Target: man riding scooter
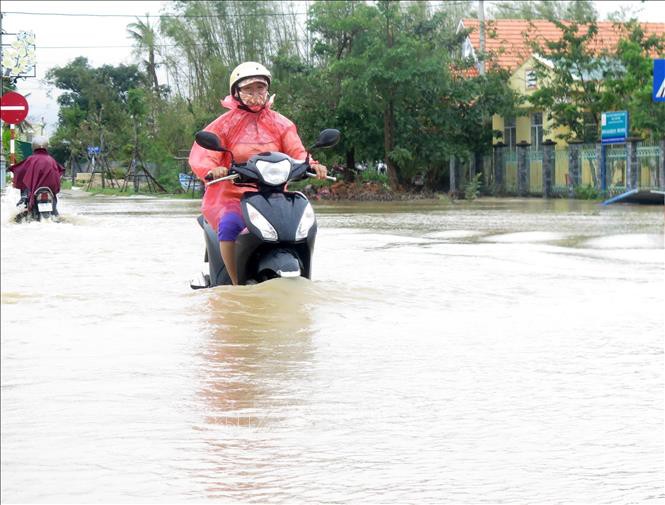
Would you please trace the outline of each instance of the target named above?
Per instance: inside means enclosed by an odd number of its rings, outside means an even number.
[[[35,136],[32,142],[33,154],[22,161],[12,166],[7,170],[13,173],[13,186],[21,191],[21,199],[16,206],[24,204],[28,216],[34,213],[34,209],[41,204],[41,198],[51,201],[52,215],[58,216],[56,195],[60,192],[60,181],[65,169],[47,152],[48,140],[43,136]],[[35,201],[38,196],[40,198],[40,202]],[[47,195],[50,189],[51,195]]]

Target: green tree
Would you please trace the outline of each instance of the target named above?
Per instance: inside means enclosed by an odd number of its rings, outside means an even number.
[[[156,57],[157,51],[157,34],[154,28],[150,23],[148,15],[145,22],[137,18],[137,21],[128,25],[127,30],[129,35],[136,42],[136,53],[141,54],[146,53],[147,57],[143,62],[147,73],[150,79],[154,93],[159,96],[160,90],[156,69],[157,69]]]
[[[314,65],[301,67],[300,72],[292,72],[295,65],[291,64],[289,70],[281,69],[283,59],[277,60],[280,79],[297,99],[291,103],[297,104],[298,110],[291,111],[306,131],[315,131],[326,125],[338,127],[343,133],[341,144],[335,151],[343,153],[346,167],[345,180],[352,180],[357,157],[373,160],[383,159],[381,119],[381,111],[377,101],[368,97],[366,77],[366,51],[373,38],[372,27],[376,24],[377,10],[361,1],[343,2],[315,2],[310,10],[308,27],[313,33],[312,53]],[[291,76],[297,76],[295,81]]]
[[[664,133],[665,115],[651,100],[651,55],[662,53],[664,45],[663,37],[647,36],[640,25],[634,22],[627,25],[615,24],[615,29],[620,32],[621,39],[616,48],[593,49],[602,46],[597,39],[598,33],[597,25],[593,22],[586,25],[570,24],[554,21],[563,34],[559,40],[533,45],[534,50],[545,58],[535,63],[540,87],[528,98],[533,106],[548,111],[555,127],[565,127],[565,133],[559,136],[566,140],[577,139],[587,142],[597,142],[600,135],[600,124],[602,112],[616,110],[629,110],[631,117],[631,132],[656,138]],[[592,176],[597,186],[597,175],[592,166]]]
[[[453,76],[454,67],[468,68],[468,63],[458,58],[465,33],[455,33],[447,10],[431,11],[426,2],[391,2],[383,1],[371,6],[360,2],[334,3],[318,2],[312,7],[310,25],[314,31],[314,53],[320,66],[314,72],[321,86],[318,114],[332,118],[344,133],[348,167],[355,157],[364,160],[386,159],[390,183],[393,188],[408,186],[416,173],[425,175],[426,184],[434,188],[439,187],[450,156],[468,156],[469,152],[484,152],[490,147],[491,131],[482,128],[482,116],[514,102],[505,77],[491,73],[484,77],[466,78]]]
[[[528,99],[535,108],[548,111],[555,127],[565,127],[567,131],[560,136],[566,140],[577,139],[587,142],[595,142],[598,137],[601,113],[608,108],[607,95],[603,93],[603,76],[609,73],[614,68],[606,50],[599,52],[593,49],[599,30],[595,21],[585,26],[575,23],[568,24],[554,20],[554,24],[562,31],[561,39],[548,41],[541,45],[535,42],[532,49],[546,59],[536,59],[535,69],[540,87]]]
[[[131,142],[132,130],[128,102],[130,90],[142,87],[146,82],[146,76],[134,65],[104,66],[97,68],[90,67],[87,58],[79,57],[65,66],[51,68],[47,74],[47,79],[50,84],[65,92],[57,98],[60,105],[58,126],[52,142],[69,146],[70,152],[84,154],[87,145],[99,145],[105,152],[117,155]]]
[[[537,1],[527,0],[519,0],[515,1],[509,1],[499,2],[493,5],[489,12],[490,16],[496,19],[522,19],[533,20],[537,19],[556,20],[564,20],[575,21],[579,23],[589,22],[597,19],[597,12],[591,0],[575,0],[571,1],[551,0],[541,0]]]
[[[662,54],[665,50],[665,37],[652,34],[648,36],[640,24],[634,20],[624,25],[617,25],[617,29],[623,27],[623,35],[612,58],[618,63],[613,66],[614,71],[606,74],[603,80],[604,84],[602,103],[613,104],[618,109],[629,110],[631,134],[646,137],[653,141],[661,139],[665,134],[665,108],[652,101],[653,61],[651,57]]]

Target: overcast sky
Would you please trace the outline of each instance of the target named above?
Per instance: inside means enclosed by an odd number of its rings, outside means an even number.
[[[50,92],[42,80],[47,70],[54,66],[62,66],[78,56],[86,56],[94,68],[106,64],[135,63],[132,53],[132,43],[127,34],[126,25],[135,21],[137,16],[143,17],[147,14],[154,16],[164,12],[164,8],[171,2],[161,1],[52,1],[1,0],[2,28],[5,33],[16,33],[20,31],[34,31],[36,40],[37,78],[19,79],[18,91],[27,96],[30,109],[28,119],[37,124],[44,118],[47,134],[51,134],[56,126],[58,106],[55,100],[58,92]],[[595,4],[601,18],[623,6],[630,6],[642,21],[665,22],[665,0],[624,1],[596,1]],[[486,10],[492,5],[492,0],[485,0]],[[74,16],[70,14],[93,14],[96,16]],[[3,45],[11,41],[5,35]],[[303,2],[303,11],[307,8]]]

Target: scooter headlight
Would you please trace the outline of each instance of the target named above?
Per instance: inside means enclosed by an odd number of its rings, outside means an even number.
[[[304,211],[297,230],[295,238],[297,240],[306,239],[311,228],[315,223],[315,215],[312,207],[310,203],[308,203]]]
[[[261,213],[254,207],[250,204],[246,204],[249,220],[259,231],[263,239],[267,241],[278,241],[278,235],[275,229]]]
[[[291,169],[291,163],[287,158],[278,162],[274,162],[274,163],[263,160],[256,160],[256,168],[260,173],[265,182],[271,185],[280,185],[287,182]]]

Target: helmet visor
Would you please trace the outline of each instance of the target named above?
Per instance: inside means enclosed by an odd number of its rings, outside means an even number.
[[[260,76],[255,76],[253,77],[249,77],[238,82],[237,85],[238,88],[241,88],[250,84],[257,82],[261,82],[265,84],[267,86],[269,86],[268,80],[264,77]]]

